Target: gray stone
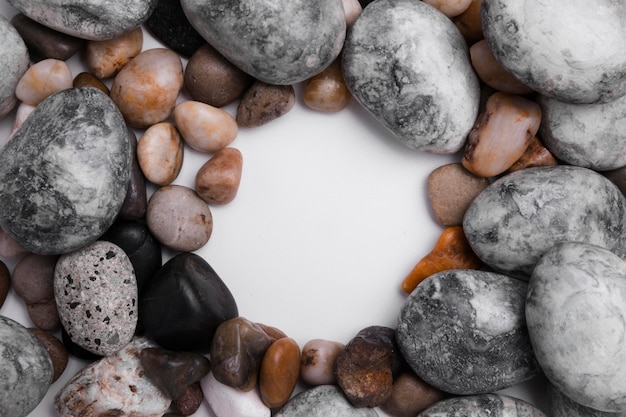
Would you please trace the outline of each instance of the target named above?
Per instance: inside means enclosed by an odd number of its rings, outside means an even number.
[[[0,55],[0,120],[10,112],[14,108],[17,103],[15,92],[16,87],[23,74],[27,71],[29,64],[29,54],[26,46],[19,34],[13,26],[7,19],[0,15],[0,43],[2,46],[2,52]]]
[[[131,1],[121,0],[6,0],[10,4],[26,16],[47,27],[79,38],[93,40],[103,40],[115,37],[131,30],[139,26],[147,20],[155,9],[158,0],[135,0]]]
[[[46,350],[36,337],[20,324],[9,318],[0,315],[0,376],[0,415],[8,417],[25,417],[41,402],[48,390],[52,380],[53,372],[52,363]]]
[[[257,79],[270,84],[288,85],[303,81],[318,73],[331,64],[340,53],[344,42],[346,29],[345,16],[341,0],[320,0],[312,2],[307,0],[257,0],[253,2],[241,0],[181,0],[183,10],[193,27],[218,51],[242,70]]]
[[[108,96],[94,88],[75,88],[62,91],[47,98],[33,112],[0,153],[0,225],[6,233],[30,251],[41,254],[59,254],[71,251],[93,242],[108,229],[115,219],[125,198],[129,180],[131,159],[129,140],[124,119]]]
[[[478,80],[470,64],[467,46],[462,36],[451,20],[425,2],[409,0],[379,0],[365,8],[351,28],[346,39],[343,55],[343,72],[346,83],[356,100],[402,143],[410,148],[438,153],[454,153],[464,146],[467,135],[473,126],[478,113],[480,91]]]
[[[335,385],[320,385],[302,392],[290,399],[280,410],[274,417],[326,417],[330,416],[337,417],[378,417],[377,412],[372,408],[356,408],[349,402],[342,392],[340,388]]]
[[[536,376],[540,370],[533,353],[526,327],[524,312],[527,284],[520,280],[490,272],[474,270],[450,270],[432,275],[420,284],[408,297],[400,313],[396,333],[398,347],[407,362],[419,377],[432,386],[446,392],[461,395],[481,394],[507,388]]]
[[[625,239],[626,199],[616,186],[603,176],[589,169],[574,166],[558,165],[559,166],[529,168],[511,173],[495,181],[478,195],[470,205],[464,217],[463,226],[466,237],[475,253],[494,270],[527,280],[540,257],[557,243],[568,241],[578,241],[591,243],[604,247],[623,257],[626,253]]]
[[[626,413],[626,345],[624,341],[626,325],[626,264],[622,258],[603,248],[593,245],[577,242],[569,242],[556,246],[545,254],[537,264],[529,282],[529,290],[526,306],[526,315],[529,334],[539,363],[546,376],[557,389],[576,403],[602,411]]]
[[[417,417],[545,417],[545,414],[530,404],[520,399],[500,394],[483,394],[481,395],[452,398],[441,401],[435,404],[419,414]]]
[[[619,1],[607,1],[591,3],[586,0],[533,0],[529,1],[487,0],[482,3],[481,20],[485,38],[498,61],[522,82],[540,93],[565,102],[580,103],[608,102],[626,94],[626,7],[626,3]]]
[[[620,413],[605,412],[586,407],[573,401],[564,395],[558,390],[551,385],[549,390],[550,412],[551,417],[626,417],[626,412]]]

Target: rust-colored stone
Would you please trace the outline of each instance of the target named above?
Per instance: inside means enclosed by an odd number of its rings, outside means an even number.
[[[287,402],[294,390],[298,381],[300,366],[300,348],[295,340],[289,337],[280,339],[271,344],[265,354],[262,361],[259,376],[259,387],[262,401],[270,408],[280,407]]]
[[[509,169],[509,172],[517,171],[523,169],[533,167],[558,165],[558,162],[550,152],[542,143],[539,138],[535,136],[520,159],[513,164]]]
[[[235,148],[224,148],[215,153],[208,161],[204,163],[198,171],[195,178],[195,189],[198,195],[206,202],[213,205],[223,205],[229,203],[236,197],[239,187],[241,179],[243,164],[243,158],[241,152]]]

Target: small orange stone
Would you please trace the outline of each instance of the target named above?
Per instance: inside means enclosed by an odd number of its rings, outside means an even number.
[[[288,337],[279,339],[270,345],[265,354],[261,363],[259,379],[259,385],[262,401],[270,408],[280,407],[287,402],[294,390],[298,381],[300,365],[300,349],[296,341],[291,338]]]
[[[533,167],[558,165],[557,161],[547,148],[545,148],[541,141],[535,136],[522,156],[509,169],[509,173],[523,169]]]

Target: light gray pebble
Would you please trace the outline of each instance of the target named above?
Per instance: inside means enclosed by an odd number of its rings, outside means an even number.
[[[417,417],[546,417],[543,412],[524,400],[501,394],[483,394],[481,395],[450,398],[437,403],[420,413]]]
[[[377,417],[378,413],[372,408],[356,408],[346,398],[339,387],[335,385],[320,385],[302,392],[289,400],[274,417],[325,417],[329,416],[338,417]]]
[[[605,412],[586,407],[573,401],[551,385],[549,388],[550,412],[551,417],[626,417],[626,412],[620,413]]]
[[[13,26],[4,16],[0,15],[0,44],[2,44],[2,52],[0,55],[0,120],[10,112],[18,102],[15,94],[16,87],[23,74],[27,71],[29,64],[29,55],[26,45],[17,31]]]

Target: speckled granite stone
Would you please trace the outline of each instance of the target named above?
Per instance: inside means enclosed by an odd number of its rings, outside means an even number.
[[[481,395],[450,398],[437,403],[420,413],[417,417],[545,417],[545,414],[526,401],[512,397],[500,394],[483,394]]]
[[[7,19],[0,15],[0,43],[2,46],[2,52],[0,55],[0,120],[13,109],[17,103],[17,99],[15,95],[15,89],[20,79],[29,67],[29,56],[27,48],[25,44],[17,31]]]
[[[626,253],[626,232],[625,228],[626,214],[626,199],[616,186],[603,176],[589,169],[573,166],[560,165],[556,166],[531,168],[511,173],[495,181],[478,195],[470,205],[464,217],[463,228],[469,243],[479,258],[497,271],[528,280],[536,263],[544,253],[558,243],[566,241],[582,241],[602,246],[623,257]]]
[[[345,37],[346,25],[344,12],[341,0],[320,0],[313,2],[305,0],[258,0],[253,2],[241,0],[181,0],[183,9],[192,26],[217,50],[229,60],[245,72],[259,80],[271,84],[287,85],[303,81],[320,72],[334,61],[341,51]]]
[[[571,242],[559,245],[547,252],[537,264],[530,279],[526,310],[528,330],[539,363],[546,376],[556,388],[575,402],[602,411],[626,413],[626,346],[624,339],[626,324],[626,264],[622,258],[603,248],[593,245]]]
[[[11,5],[28,17],[52,29],[80,38],[94,40],[100,40],[109,39],[131,30],[139,26],[147,20],[156,6],[157,0],[135,0],[131,1],[121,0],[7,0]]]
[[[326,417],[330,416],[337,417],[378,417],[377,412],[372,408],[356,408],[351,405],[340,389],[335,385],[320,385],[302,392],[289,400],[274,417]]]
[[[411,148],[438,153],[452,153],[464,146],[467,136],[477,118],[480,91],[478,80],[469,62],[467,46],[461,34],[450,20],[427,3],[410,0],[381,0],[368,5],[351,28],[346,39],[343,55],[343,72],[346,83],[356,100],[366,109],[402,143]]]
[[[0,154],[0,224],[4,231],[28,250],[41,254],[59,254],[69,252],[94,241],[113,223],[125,198],[130,172],[130,147],[124,118],[107,95],[93,88],[66,89],[47,98],[33,112]]]
[[[549,390],[549,399],[550,413],[551,417],[626,417],[626,412],[622,413],[605,412],[586,407],[573,401],[554,388],[554,386],[550,385]]]
[[[507,388],[536,376],[539,369],[532,350],[525,323],[524,308],[527,286],[525,282],[502,275],[478,270],[450,270],[430,276],[417,287],[406,300],[399,317],[396,332],[397,346],[407,362],[419,377],[429,384],[443,391],[460,395],[481,394]]]
[[[41,402],[48,390],[52,381],[53,371],[52,363],[48,354],[44,347],[35,336],[24,327],[12,319],[0,315],[0,415],[8,417],[25,417]]]
[[[482,3],[481,20],[485,37],[497,60],[510,72],[527,85],[539,92],[565,102],[583,103],[608,102],[626,94],[626,3],[619,1],[590,2],[586,0],[535,0],[527,1],[487,0]]]

